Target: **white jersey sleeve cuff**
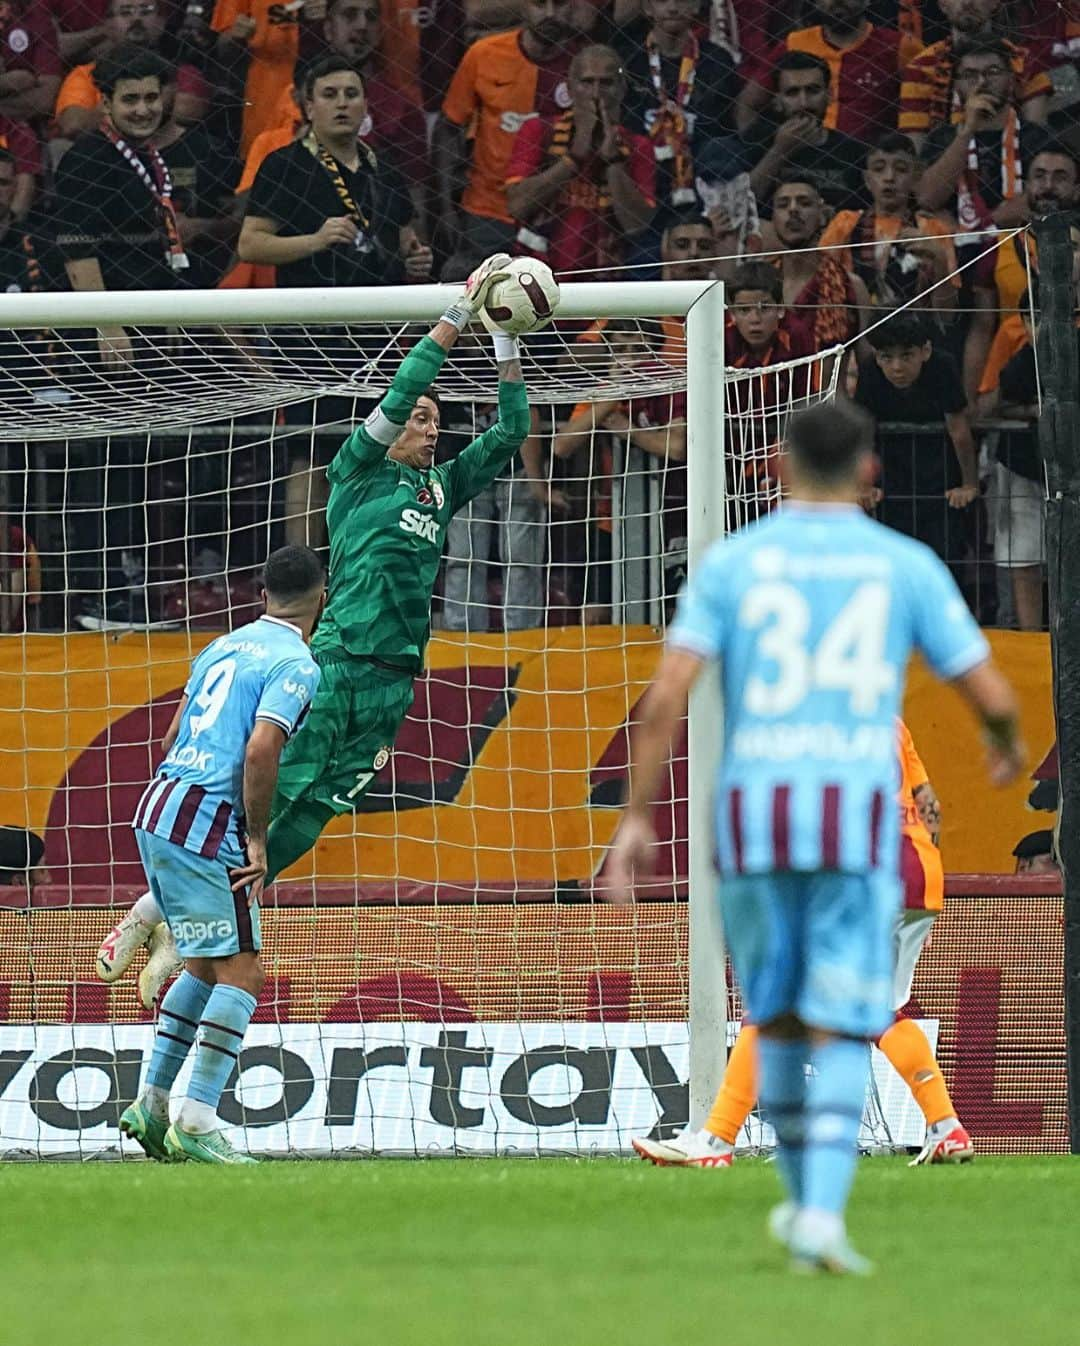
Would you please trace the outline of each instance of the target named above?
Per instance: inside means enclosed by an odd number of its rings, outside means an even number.
[[[267,711],[258,711],[255,717],[257,723],[261,720],[269,722],[282,729],[287,735],[291,735],[294,727],[292,723],[286,718]]]
[[[670,630],[666,639],[666,649],[682,649],[694,654],[703,659],[710,659],[715,657],[717,653],[715,645],[705,637],[688,629],[675,627]]]

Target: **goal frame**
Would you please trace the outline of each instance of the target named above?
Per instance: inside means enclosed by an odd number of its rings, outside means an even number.
[[[237,327],[271,325],[434,322],[460,293],[460,286],[418,285],[380,288],[327,288],[23,293],[4,296],[2,323],[8,329],[131,327]],[[725,526],[724,285],[719,281],[659,281],[562,284],[559,317],[565,320],[678,317],[686,321],[688,564],[691,573]],[[713,859],[713,785],[719,753],[718,673],[713,666],[698,680],[690,698],[688,748],[689,1039],[690,1043],[689,1125],[701,1126],[710,1107],[726,1062],[728,1009],[725,951],[720,924]]]

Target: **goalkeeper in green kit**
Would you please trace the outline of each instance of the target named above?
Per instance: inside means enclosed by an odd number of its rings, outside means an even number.
[[[476,319],[488,291],[510,258],[499,254],[485,261],[470,278],[463,295],[405,358],[380,404],[343,444],[328,468],[329,599],[311,646],[323,674],[306,721],[283,753],[267,846],[268,882],[309,850],[333,815],[352,812],[385,761],[413,698],[413,679],[421,670],[429,634],[431,601],[450,519],[493,480],[519,449],[530,429],[530,413],[514,338],[495,334],[499,419],[450,462],[434,467],[440,410],[428,390],[463,328]]]
[[[429,389],[460,333],[476,319],[491,286],[502,277],[510,256],[499,254],[484,261],[437,324],[403,360],[384,399],[342,445],[328,468],[329,600],[310,645],[321,670],[321,680],[304,722],[282,752],[265,851],[248,843],[249,866],[263,866],[267,884],[311,848],[333,815],[352,812],[384,764],[413,697],[413,679],[421,670],[429,633],[431,600],[450,518],[495,479],[521,446],[530,430],[530,414],[515,339],[498,333],[493,337],[499,374],[498,421],[449,462],[434,466],[440,411]],[[108,983],[120,979],[141,946],[149,944],[151,955],[139,979],[139,996],[148,1008],[179,964],[173,939],[151,894],[146,893],[107,935],[95,960],[99,977]]]

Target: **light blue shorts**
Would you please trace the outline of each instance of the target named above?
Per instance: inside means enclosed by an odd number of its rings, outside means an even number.
[[[857,1037],[874,1037],[884,1032],[893,1019],[892,992],[895,961],[893,931],[902,900],[899,877],[877,871],[866,874],[826,872],[734,876],[721,881],[719,898],[727,946],[749,1018],[759,1026],[785,1014],[795,1015],[807,1026]]]
[[[137,844],[150,890],[165,916],[183,958],[221,958],[262,948],[258,904],[249,907],[245,891],[232,893],[229,867],[219,859],[209,859],[144,830],[135,829]]]

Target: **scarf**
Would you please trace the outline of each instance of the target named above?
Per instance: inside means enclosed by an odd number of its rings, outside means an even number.
[[[809,326],[817,349],[822,350],[848,341],[855,333],[856,328],[850,311],[854,298],[845,267],[833,257],[826,255],[819,265],[815,274],[789,308]],[[782,258],[777,258],[772,262],[782,274]]]
[[[172,181],[170,172],[157,148],[149,144],[143,147],[150,159],[151,170],[119,135],[107,118],[101,128],[106,137],[137,175],[154,200],[159,212],[166,242],[164,253],[167,264],[175,272],[186,270],[190,264],[182,243],[172,197]]]
[[[969,233],[993,227],[991,210],[984,201],[979,186],[979,157],[977,139],[973,136],[968,142],[966,167],[960,178],[957,193],[957,219],[960,231]],[[1001,134],[1001,197],[1004,202],[1016,196],[1024,189],[1020,151],[1020,124],[1016,109],[1010,106]]]
[[[694,175],[686,110],[693,95],[697,64],[700,56],[700,45],[693,32],[688,33],[680,59],[677,88],[673,99],[666,91],[663,81],[661,57],[651,30],[646,40],[651,81],[657,98],[656,114],[649,128],[656,161],[670,163],[671,183],[671,205],[678,207],[695,202]]]
[[[371,252],[374,246],[374,239],[370,232],[370,217],[355,200],[344,178],[340,164],[317,139],[313,130],[309,129],[300,142],[304,147],[321,165],[329,177],[345,212],[358,228],[353,246],[358,252],[365,253]],[[376,167],[376,158],[371,148],[358,138],[357,147],[361,158],[373,173]]]

